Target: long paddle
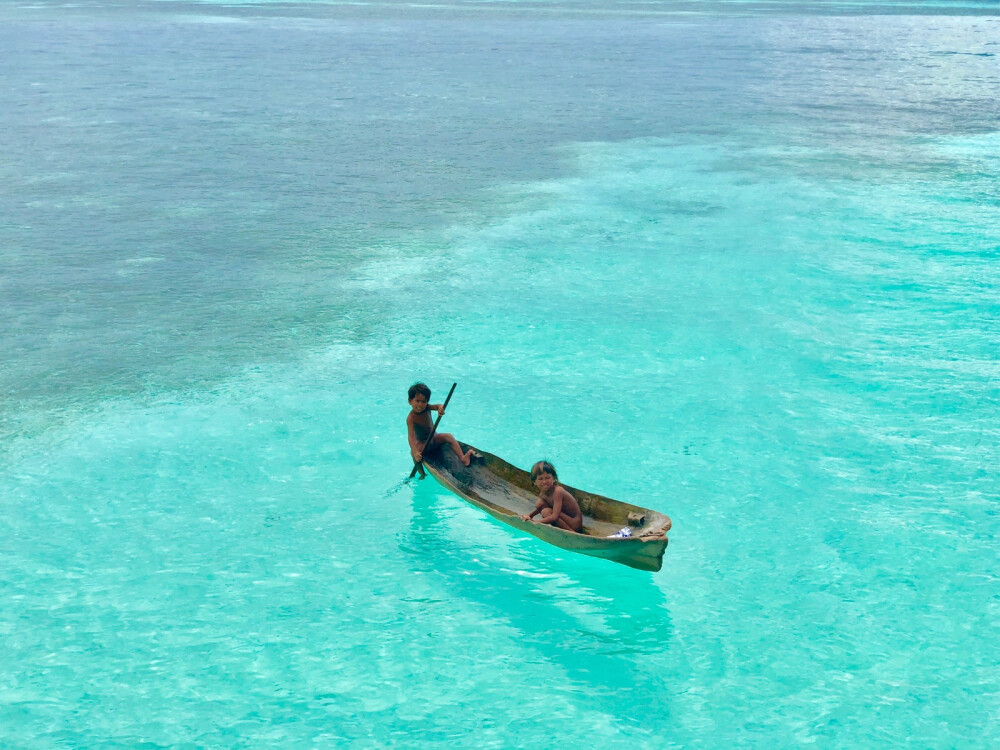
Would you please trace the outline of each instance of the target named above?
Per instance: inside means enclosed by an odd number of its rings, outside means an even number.
[[[438,425],[443,415],[442,413],[439,413],[421,452],[422,456],[430,446],[434,436]],[[414,477],[418,470],[420,470],[422,479],[425,475],[422,466],[422,460],[419,462],[415,461],[414,466],[409,476],[409,480]],[[452,396],[458,383],[453,383],[447,397],[442,406],[442,412],[446,410]]]

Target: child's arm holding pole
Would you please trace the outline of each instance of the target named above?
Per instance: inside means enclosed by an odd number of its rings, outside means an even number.
[[[418,455],[422,454],[423,447],[416,437],[412,414],[407,418],[408,436],[408,440],[411,450],[411,456],[415,462],[419,461]]]

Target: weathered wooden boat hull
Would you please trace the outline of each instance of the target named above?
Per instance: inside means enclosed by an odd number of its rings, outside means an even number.
[[[464,467],[449,448],[425,457],[424,465],[440,484],[504,523],[526,532],[560,548],[608,560],[642,570],[659,571],[668,541],[666,534],[671,526],[670,518],[659,512],[622,502],[564,485],[576,498],[584,515],[584,533],[574,533],[550,525],[523,521],[520,516],[532,510],[538,497],[529,473],[491,454],[475,449],[479,455],[469,467]],[[624,539],[607,537],[624,527],[631,527],[633,537]],[[462,444],[466,450],[473,446]]]

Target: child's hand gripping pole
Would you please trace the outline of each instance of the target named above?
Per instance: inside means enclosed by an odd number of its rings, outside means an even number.
[[[437,427],[443,415],[444,414],[439,412],[438,416],[433,426],[421,452],[423,457],[427,450],[432,447],[432,441],[436,432]],[[422,465],[422,461],[415,461],[414,466],[408,478],[412,479],[419,469],[422,480],[426,475]],[[441,412],[445,411],[458,383],[453,383],[447,397],[442,406]]]

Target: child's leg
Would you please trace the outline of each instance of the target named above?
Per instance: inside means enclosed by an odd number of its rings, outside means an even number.
[[[566,514],[561,512],[556,518],[551,506],[546,505],[541,510],[541,518],[542,522],[570,531],[577,533],[582,533],[582,523],[579,530],[572,525],[573,519]],[[539,504],[543,504],[543,500],[539,500]]]
[[[575,528],[572,524],[573,519],[564,513],[560,513],[559,519],[556,521],[556,525],[563,529],[577,533],[582,533],[582,523],[580,529]]]
[[[543,507],[541,509],[540,518],[543,523],[552,524],[557,524],[559,519],[554,514],[552,507],[540,499],[539,503],[542,503]]]
[[[450,444],[454,452],[459,459],[465,466],[470,466],[472,451],[463,452],[457,440],[449,433],[435,435],[434,440],[436,444],[441,444],[446,443]]]

